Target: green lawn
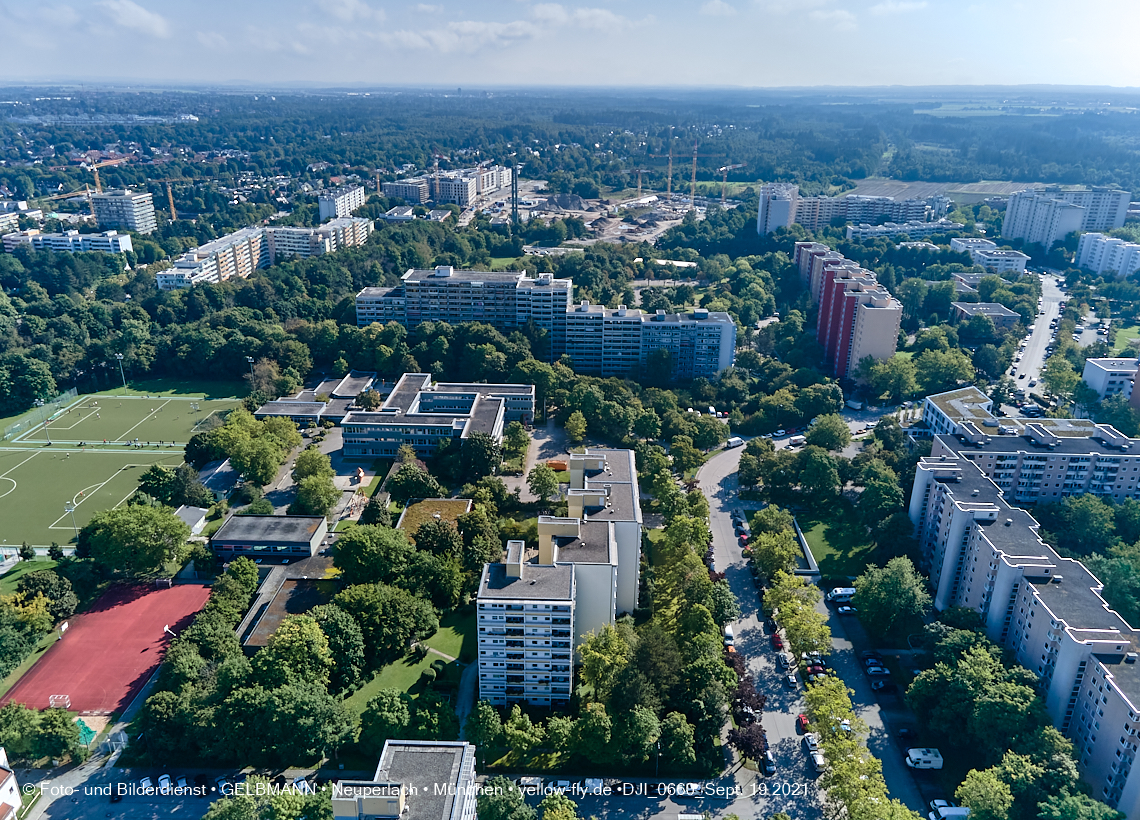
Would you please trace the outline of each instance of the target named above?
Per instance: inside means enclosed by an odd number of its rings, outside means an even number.
[[[1115,353],[1118,355],[1124,352],[1128,349],[1128,342],[1133,339],[1140,337],[1140,325],[1130,325],[1130,326],[1119,328],[1116,333],[1115,338]]]
[[[467,662],[475,660],[477,653],[476,615],[473,609],[466,611],[454,611],[441,618],[440,629],[432,637],[423,642],[430,647],[446,655]]]
[[[136,381],[128,378],[126,391],[122,387],[100,392],[113,395],[130,395],[200,397],[207,399],[220,399],[246,396],[249,392],[249,385],[243,380],[234,381],[230,380],[222,381],[186,379],[163,377],[152,379]]]
[[[53,631],[42,637],[35,648],[22,663],[0,682],[0,697],[6,694],[22,676],[53,644],[58,638],[58,633]]]
[[[382,689],[391,688],[409,692],[414,698],[419,692],[411,691],[418,681],[421,675],[439,656],[429,652],[424,660],[417,662],[411,657],[404,658],[384,667],[367,683],[345,700],[345,705],[352,709],[358,714],[363,713],[368,701]]]
[[[796,515],[798,522],[824,577],[843,577],[860,575],[869,562],[874,560],[876,549],[866,535],[864,526],[857,521],[846,504],[831,510]]]
[[[31,561],[21,561],[14,567],[0,578],[0,595],[12,595],[17,591],[16,587],[21,577],[30,572],[53,569],[57,566],[57,562],[51,560],[38,558]]]
[[[490,270],[494,271],[517,270],[521,268],[518,257],[491,257],[491,265]]]

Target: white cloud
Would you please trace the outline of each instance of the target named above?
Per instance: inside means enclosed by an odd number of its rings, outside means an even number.
[[[559,3],[542,3],[534,6],[531,12],[533,18],[541,23],[553,26],[575,25],[580,27],[605,31],[624,27],[630,23],[627,19],[608,10],[599,8],[583,8],[568,10]]]
[[[723,0],[708,0],[700,8],[701,14],[712,16],[734,16],[736,13],[736,8]]]
[[[362,0],[319,0],[319,5],[321,9],[342,21],[349,22],[360,20],[375,20],[380,21],[384,20],[386,15],[382,9],[374,9]]]
[[[472,52],[485,47],[500,47],[511,43],[533,38],[540,32],[539,28],[527,21],[515,21],[504,23],[476,21],[459,21],[448,24],[447,28],[418,31],[401,30],[390,32],[382,32],[376,35],[377,40],[389,45],[415,49],[431,49],[446,53],[455,52]]]
[[[169,22],[162,16],[146,9],[131,0],[103,0],[96,4],[108,14],[112,22],[123,28],[131,29],[141,33],[160,38],[168,38],[171,34],[171,28]]]
[[[909,12],[925,8],[928,5],[926,0],[883,0],[869,9],[872,14],[880,15],[884,15]]]
[[[837,30],[852,30],[857,27],[855,15],[849,11],[841,9],[834,9],[830,10],[816,10],[811,12],[810,17],[817,22],[833,24]]]
[[[433,14],[443,12],[443,7],[439,5],[420,3],[415,7],[418,12]]]

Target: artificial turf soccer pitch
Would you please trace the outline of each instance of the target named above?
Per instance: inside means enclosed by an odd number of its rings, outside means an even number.
[[[55,415],[45,426],[40,422],[17,437],[0,443],[0,547],[16,547],[25,542],[38,547],[73,542],[76,528],[82,528],[95,513],[123,504],[136,488],[139,477],[153,464],[176,466],[182,462],[184,445],[209,417],[239,405],[240,399],[209,400],[198,397],[155,397],[88,394]],[[66,512],[66,505],[74,505],[74,513]]]

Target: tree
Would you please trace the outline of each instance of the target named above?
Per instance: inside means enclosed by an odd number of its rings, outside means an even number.
[[[525,428],[519,421],[512,421],[506,427],[504,431],[504,443],[509,451],[521,455],[525,453],[530,442],[530,437]]]
[[[655,439],[659,437],[661,432],[660,420],[658,415],[655,410],[651,408],[647,408],[641,412],[639,416],[634,421],[632,429],[635,435],[644,439]]]
[[[359,685],[366,664],[363,634],[353,617],[333,603],[314,607],[308,614],[318,625],[325,636],[333,663],[330,675],[329,688],[331,692],[338,693],[351,691]]]
[[[31,756],[39,725],[39,713],[19,703],[12,701],[0,708],[0,747],[4,748],[11,759],[21,759]]]
[[[1076,387],[1080,379],[1072,364],[1065,356],[1056,355],[1049,358],[1041,372],[1041,380],[1048,392],[1058,396],[1068,396]]]
[[[322,452],[316,446],[310,445],[298,455],[294,463],[292,473],[293,480],[299,483],[308,477],[313,476],[332,478],[334,474],[329,456]]]
[[[930,607],[931,599],[926,589],[926,582],[908,557],[897,557],[888,561],[884,567],[869,566],[854,582],[856,593],[853,602],[858,611],[860,620],[874,635],[881,637],[891,634],[898,628],[908,628],[921,622]]]
[[[375,666],[382,665],[402,656],[407,650],[411,642],[429,637],[439,629],[438,617],[430,602],[415,596],[405,590],[381,584],[362,584],[348,587],[337,595],[333,602],[352,615],[360,626],[368,655]]]
[[[1065,526],[1058,534],[1057,545],[1062,551],[1075,555],[1086,555],[1093,552],[1104,553],[1115,543],[1115,519],[1112,508],[1102,500],[1091,494],[1066,497],[1061,504],[1061,518]]]
[[[729,429],[727,424],[713,416],[703,414],[695,419],[691,435],[694,446],[701,450],[707,451],[717,447],[729,438]]]
[[[579,820],[576,803],[563,793],[555,792],[546,796],[539,804],[539,814],[540,820]]]
[[[840,481],[835,461],[827,452],[818,447],[808,445],[800,454],[798,458],[800,469],[800,484],[804,491],[810,494],[823,497],[834,495],[840,488]]]
[[[923,392],[928,394],[945,391],[956,386],[961,382],[973,380],[975,374],[973,365],[969,357],[959,349],[945,351],[935,350],[925,350],[913,359],[916,371],[916,378]]]
[[[850,430],[842,417],[837,414],[829,414],[816,417],[810,426],[806,434],[807,443],[829,451],[836,451],[844,449],[850,442],[851,438]]]
[[[327,688],[334,662],[327,638],[317,621],[308,615],[298,615],[285,618],[269,640],[268,645],[254,657],[253,666],[258,678],[266,689],[304,682],[313,683]]]
[[[51,570],[41,570],[28,573],[21,577],[17,585],[17,591],[27,599],[33,599],[37,595],[42,595],[49,601],[48,610],[53,622],[57,623],[71,616],[78,606],[78,599],[68,579]]]
[[[603,703],[584,703],[579,718],[575,721],[573,743],[575,754],[582,759],[598,762],[607,759],[612,733],[612,721]]]
[[[344,581],[350,585],[391,581],[405,571],[414,549],[403,531],[377,526],[359,525],[341,535],[334,546],[334,565],[342,571]]]
[[[782,530],[778,532],[760,532],[751,543],[753,560],[766,576],[771,578],[779,571],[789,572],[794,569],[796,560],[800,553],[800,548],[795,533],[789,530]]]
[[[695,447],[691,438],[686,435],[676,435],[670,443],[670,453],[672,457],[674,471],[681,474],[699,467],[703,461],[702,453]]]
[[[258,438],[244,442],[231,457],[231,461],[245,479],[262,486],[269,484],[275,477],[284,457],[282,450],[274,441],[268,438]]]
[[[341,492],[335,485],[330,476],[313,474],[303,478],[298,485],[295,499],[291,507],[291,513],[304,515],[327,515],[341,498]]]
[[[369,389],[358,395],[355,402],[362,410],[369,411],[373,411],[382,405],[383,400],[380,394],[374,389]]]
[[[618,721],[615,736],[621,747],[626,761],[634,764],[643,762],[649,759],[660,737],[660,722],[653,710],[643,705],[636,705]]]
[[[477,815],[480,820],[536,820],[537,814],[535,809],[527,804],[521,790],[511,781],[502,775],[487,779],[485,786],[479,793],[477,799]]]
[[[486,700],[478,700],[471,711],[465,724],[465,734],[467,741],[482,749],[493,748],[503,741],[504,729],[502,721],[498,713],[492,705]]]
[[[82,750],[79,727],[72,716],[65,708],[51,708],[41,712],[37,732],[32,744],[32,753],[38,757],[60,758],[67,754],[78,756]]]
[[[527,478],[527,483],[531,493],[538,497],[544,506],[549,498],[558,492],[559,484],[557,475],[553,469],[544,464],[539,464],[533,468]]]
[[[26,561],[34,560],[35,556],[35,550],[27,542],[23,542],[18,549],[18,555],[21,560]]]
[[[982,770],[972,769],[967,774],[965,779],[954,794],[960,804],[970,808],[970,817],[976,820],[1006,820],[1013,803],[1013,796],[1008,785],[1000,779],[993,770]]]
[[[438,481],[426,471],[413,463],[405,463],[400,466],[395,474],[387,481],[387,488],[393,499],[403,502],[413,498],[437,498],[443,496],[443,491]]]
[[[1078,791],[1051,795],[1038,805],[1040,820],[1124,820],[1126,815],[1080,792]]]
[[[517,755],[524,758],[541,745],[545,736],[542,726],[534,723],[528,715],[522,712],[518,704],[514,704],[508,718],[504,723],[504,734],[507,746]]]
[[[571,443],[576,445],[581,443],[585,436],[587,429],[587,422],[585,417],[581,412],[576,410],[570,415],[565,424],[565,429],[568,437]]]
[[[671,712],[661,721],[661,750],[667,760],[679,766],[691,765],[696,759],[694,744],[695,735],[693,727],[687,720],[684,714],[677,712]]]
[[[490,434],[481,431],[473,433],[463,440],[460,452],[461,469],[465,478],[472,480],[497,473],[502,463],[502,454],[501,447]]]
[[[912,358],[895,355],[890,358],[877,362],[872,361],[866,376],[876,396],[884,396],[892,403],[900,402],[918,392],[917,371]],[[861,362],[859,370],[863,370]]]
[[[427,520],[419,526],[412,537],[418,549],[427,551],[438,556],[453,556],[457,558],[461,557],[464,549],[463,541],[456,527],[451,521],[433,518]]]
[[[80,533],[77,547],[107,568],[131,575],[141,575],[156,571],[167,562],[179,560],[191,531],[170,509],[133,505],[127,505],[95,514]]]
[[[579,650],[582,666],[582,681],[593,689],[595,700],[607,701],[615,681],[630,660],[631,652],[629,644],[614,625],[607,624],[598,632],[590,632],[585,635]]]
[[[360,743],[375,754],[379,754],[387,740],[406,737],[412,723],[411,699],[408,695],[394,688],[386,688],[379,691],[367,704],[361,716],[361,726]]]
[[[392,526],[391,514],[388,508],[385,494],[378,492],[370,497],[364,508],[358,521],[359,524],[368,525],[375,525],[388,528]]]
[[[768,742],[764,731],[760,723],[756,722],[739,728],[731,729],[728,734],[728,742],[745,758],[755,761],[760,760],[768,749]]]

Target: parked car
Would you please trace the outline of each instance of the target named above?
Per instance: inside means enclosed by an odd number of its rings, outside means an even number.
[[[864,660],[873,659],[881,660],[881,655],[876,651],[870,650],[860,652],[860,658]]]
[[[804,743],[808,750],[812,752],[818,751],[820,747],[817,736],[813,733],[810,732],[804,735]]]
[[[852,606],[844,605],[837,607],[837,614],[842,615],[853,615],[857,613],[857,608]]]
[[[796,717],[796,725],[799,731],[806,734],[808,731],[809,725],[809,721],[806,715],[801,713]]]
[[[147,790],[153,789],[153,783],[150,777],[144,777],[140,779],[139,784],[140,789]]]
[[[798,682],[795,671],[788,673],[785,677],[785,684],[790,688],[794,689],[798,688]]]
[[[866,671],[867,675],[871,677],[887,677],[891,674],[889,670],[883,667],[869,667]]]
[[[774,633],[771,638],[772,647],[777,650],[784,650],[784,643],[781,637],[778,633]]]
[[[186,777],[181,776],[176,779],[175,785],[179,789],[183,789],[183,790],[188,788],[188,782]]]
[[[158,789],[161,794],[170,794],[172,791],[172,784],[171,777],[167,774],[162,774],[158,780]]]
[[[763,772],[767,776],[773,776],[776,772],[776,765],[774,757],[770,750],[765,752],[764,756],[760,762]]]
[[[782,653],[776,655],[777,666],[782,670],[786,670],[789,666],[789,662],[787,656]]]
[[[929,807],[931,811],[936,812],[941,808],[949,808],[956,807],[955,803],[949,800],[943,799],[934,799],[929,802]]]
[[[897,685],[887,680],[876,680],[871,683],[872,690],[880,694],[898,694],[898,689]]]
[[[905,741],[912,741],[917,738],[917,734],[913,729],[907,728],[901,728],[896,733],[899,739]]]

